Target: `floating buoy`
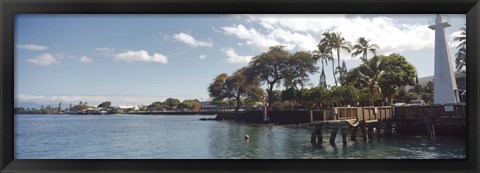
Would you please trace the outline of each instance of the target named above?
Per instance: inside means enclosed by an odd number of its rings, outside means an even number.
[[[244,137],[244,139],[249,139],[249,135],[247,133]]]

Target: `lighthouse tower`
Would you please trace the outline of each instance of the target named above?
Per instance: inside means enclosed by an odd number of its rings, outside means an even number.
[[[448,44],[446,40],[445,28],[451,26],[448,20],[444,19],[444,16],[437,14],[435,19],[430,22],[429,28],[435,31],[435,35],[434,74],[434,104],[453,104],[458,103],[458,98],[457,87],[453,70],[451,58],[449,49]]]

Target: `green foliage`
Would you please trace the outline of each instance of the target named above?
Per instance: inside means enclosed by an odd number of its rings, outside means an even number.
[[[164,102],[165,105],[172,107],[177,106],[179,103],[180,105],[180,100],[179,100],[175,98],[167,98]]]
[[[162,111],[166,109],[164,108],[168,107],[163,103],[159,101],[155,102],[153,102],[153,103],[147,106],[146,110],[151,111]]]
[[[363,62],[367,62],[368,60],[368,52],[370,52],[374,55],[376,54],[376,50],[379,49],[379,46],[375,44],[370,44],[368,40],[365,39],[365,37],[359,37],[356,43],[352,48],[353,50],[352,56],[356,56],[361,55],[361,57],[360,57]]]
[[[349,105],[354,106],[356,101],[357,102],[359,98],[359,94],[357,89],[352,86],[337,86],[339,87],[333,86],[335,87],[332,87],[328,97],[329,97],[330,101],[333,102],[337,102],[341,104],[342,106]]]
[[[101,107],[102,108],[106,108],[107,109],[111,107],[111,102],[110,101],[107,101],[103,102],[97,106],[100,108]]]
[[[314,60],[311,55],[307,52],[298,52],[291,54],[285,50],[284,46],[273,46],[275,47],[270,47],[269,51],[256,56],[252,60],[249,65],[249,69],[248,77],[254,77],[252,76],[258,77],[260,82],[266,83],[268,86],[267,90],[268,98],[267,100],[269,104],[273,104],[273,90],[276,85],[284,84],[289,87],[293,87],[298,84],[303,86],[308,79],[308,74],[315,72],[317,69],[314,64]]]
[[[233,98],[236,103],[236,110],[238,110],[243,99],[250,98],[251,101],[256,101],[262,99],[263,95],[263,91],[260,87],[260,83],[258,77],[252,76],[248,76],[251,71],[247,66],[236,71],[233,75],[229,76],[226,74],[221,74],[215,78],[213,83],[210,85],[208,89],[210,97],[215,101],[221,101],[219,100],[229,99]]]
[[[317,86],[317,87],[310,88],[310,98],[313,103],[314,103],[314,107],[310,108],[313,109],[313,108],[320,109],[323,105],[324,107],[325,102],[327,102],[328,97],[330,93],[330,91],[326,89],[327,88],[321,86]]]
[[[392,102],[397,91],[402,87],[408,85],[412,86],[416,85],[415,83],[415,79],[417,72],[414,66],[408,62],[407,62],[405,57],[401,55],[397,54],[391,54],[387,56],[382,56],[384,63],[384,69],[385,73],[381,77],[379,80],[379,84],[383,97],[384,98]]]
[[[351,46],[349,42],[345,40],[345,39],[341,34],[340,32],[324,32],[322,35],[323,37],[317,47],[329,49],[331,51],[336,50],[337,59],[338,61],[337,65],[337,70],[341,69],[340,64],[340,50],[344,50],[350,53],[351,49]],[[334,62],[332,58],[332,71],[335,81],[335,85],[338,86],[338,84],[335,76],[336,72],[335,73]],[[344,79],[345,77],[343,73],[338,73],[340,74],[340,78]]]
[[[326,81],[325,73],[324,70],[325,70],[324,66],[327,65],[328,65],[328,60],[332,60],[333,62],[333,58],[331,48],[325,45],[321,46],[321,45],[318,46],[318,50],[314,50],[313,53],[313,59],[315,62],[316,64],[319,60],[320,61],[322,65],[321,68],[321,72],[319,82],[319,86],[325,87],[327,86]]]
[[[299,84],[303,89],[303,87],[309,80],[309,76],[307,75],[315,73],[318,69],[315,65],[315,61],[310,53],[303,51],[299,51],[301,52],[296,52],[288,57],[288,63],[287,70],[289,74],[285,79],[284,82],[285,87],[295,87]]]
[[[80,104],[76,105],[72,107],[73,111],[79,112],[77,111],[83,111],[87,109],[89,107],[87,105],[83,104]]]
[[[187,100],[181,101],[183,102],[179,104],[178,107],[183,108],[194,108],[194,106],[199,104],[199,101],[196,99],[192,100]]]
[[[355,69],[353,69],[357,71],[352,74],[358,75],[357,78],[358,78],[357,82],[358,82],[363,86],[367,87],[369,91],[370,99],[370,104],[374,106],[374,96],[375,92],[380,91],[379,82],[385,71],[385,67],[384,64],[385,62],[383,56],[376,56],[371,59],[363,64],[362,64]]]
[[[406,89],[401,89],[398,91],[398,95],[396,100],[398,101],[396,102],[402,102],[407,103],[411,100],[413,100],[417,99],[417,93],[412,90],[408,91],[404,90]]]
[[[456,63],[456,67],[457,71],[461,71],[466,65],[466,27],[461,27],[460,30],[460,34],[454,38],[454,41],[459,43],[457,46],[458,51],[457,52],[455,55],[456,57],[455,61]]]

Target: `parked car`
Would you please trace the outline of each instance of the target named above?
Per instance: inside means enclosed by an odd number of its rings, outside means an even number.
[[[397,107],[404,106],[408,105],[405,103],[400,102],[392,104],[392,106]]]
[[[409,106],[426,106],[427,104],[422,100],[412,100],[406,105]]]

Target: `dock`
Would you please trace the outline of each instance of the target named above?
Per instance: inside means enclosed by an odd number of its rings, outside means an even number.
[[[341,132],[343,144],[347,145],[347,131],[351,131],[351,135],[350,139],[353,141],[357,141],[357,134],[360,130],[363,140],[370,140],[374,138],[374,131],[380,136],[392,134],[393,124],[393,108],[389,106],[382,106],[380,107],[335,107],[328,110],[324,110],[323,117],[319,119],[315,119],[314,116],[311,116],[311,122],[309,125],[313,127],[313,130],[311,134],[311,141],[312,145],[321,145],[323,142],[323,130],[330,130],[331,132],[329,143],[335,146],[335,141],[338,131]]]
[[[364,141],[371,140],[376,136],[381,137],[392,134],[393,130],[399,134],[414,134],[423,135],[434,140],[437,134],[446,135],[466,135],[466,108],[465,104],[456,104],[454,105],[440,105],[418,106],[413,106],[393,107],[389,106],[371,107],[336,107],[323,111],[323,117],[316,117],[311,115],[310,126],[312,127],[311,140],[312,145],[321,145],[323,142],[323,130],[330,130],[331,132],[329,143],[335,146],[335,141],[338,131],[341,132],[343,144],[347,144],[347,131],[351,132],[350,140],[357,141],[357,133],[360,132]],[[447,111],[446,108],[447,108],[453,111]]]

